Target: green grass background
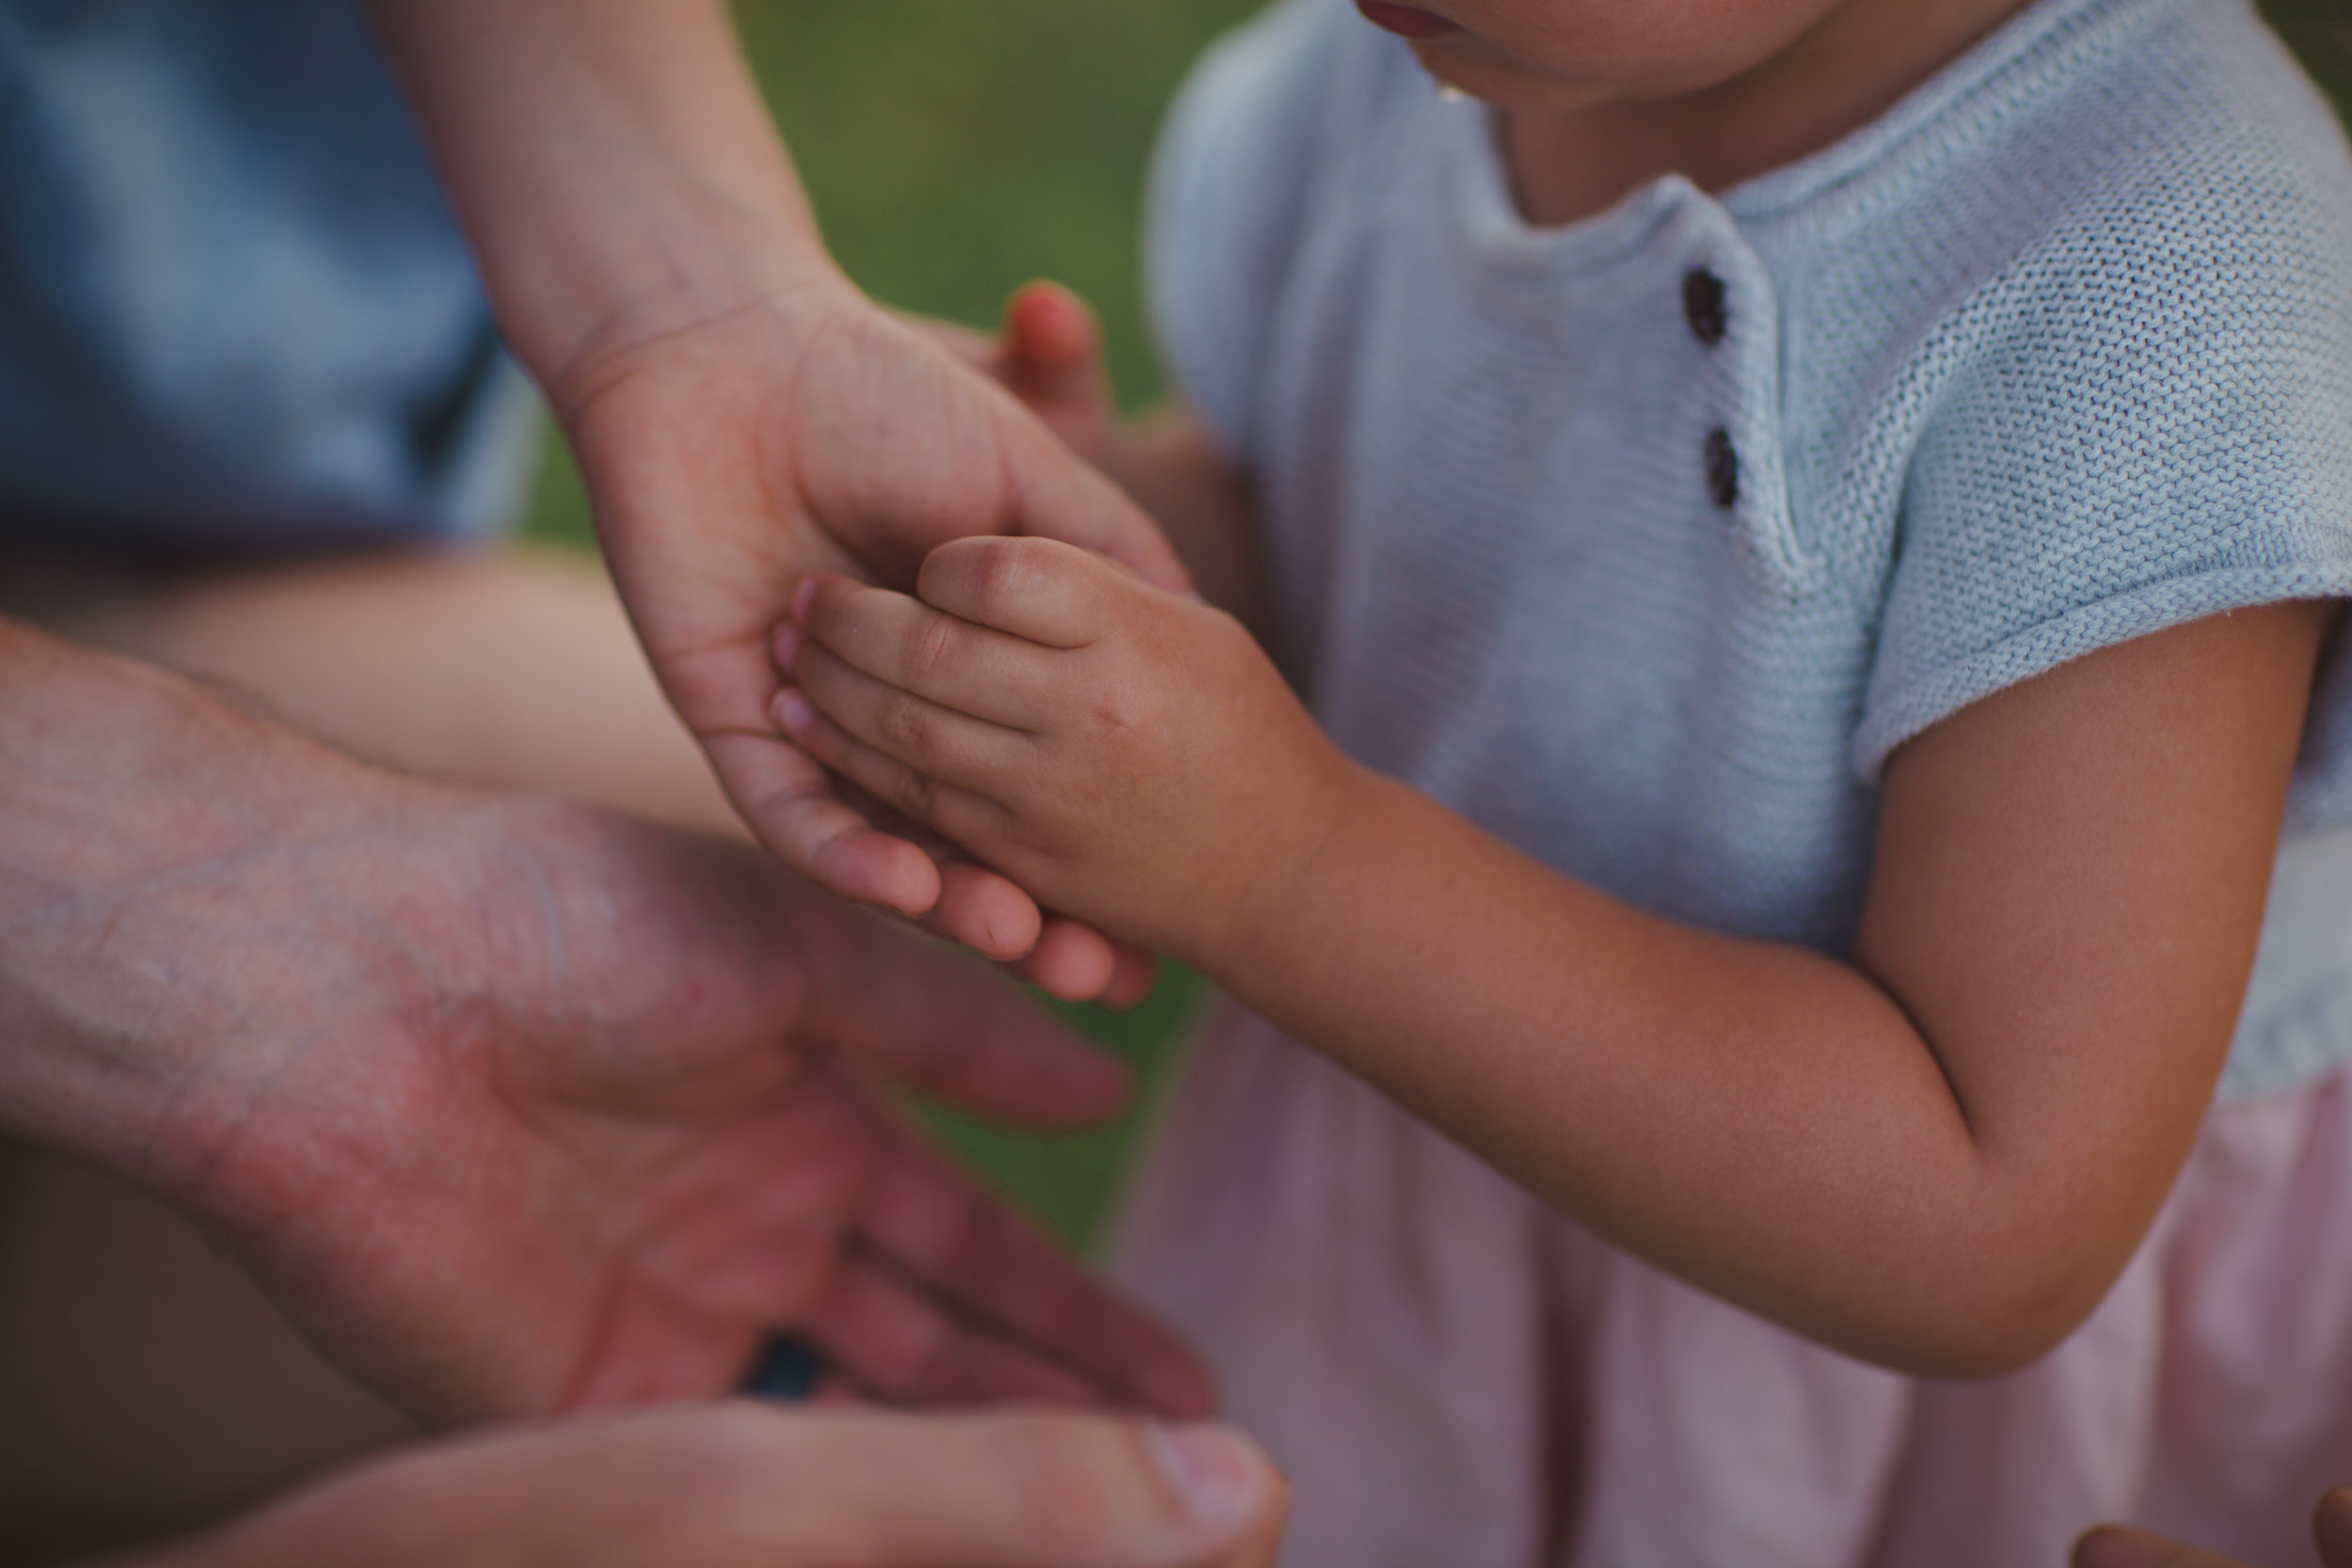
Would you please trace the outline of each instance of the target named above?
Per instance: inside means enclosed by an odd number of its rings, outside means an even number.
[[[835,256],[869,293],[893,305],[983,325],[994,322],[1004,297],[1028,278],[1051,276],[1084,293],[1101,311],[1115,385],[1130,407],[1152,401],[1161,385],[1137,288],[1141,183],[1154,133],[1167,101],[1203,43],[1254,10],[1256,0],[744,0],[736,9],[749,57],[801,168]],[[1065,1008],[1079,1027],[1136,1066],[1143,1085],[1135,1108],[1119,1124],[1074,1136],[1024,1137],[930,1112],[940,1133],[996,1185],[1073,1244],[1089,1245],[1176,1037],[1204,997],[1200,981],[1171,968],[1149,1003],[1126,1015]],[[591,538],[582,487],[559,442],[551,441],[527,526],[535,540],[585,548]]]
[[[741,0],[737,13],[752,65],[795,153],[835,255],[868,292],[891,304],[978,325],[993,323],[1004,296],[1026,278],[1053,276],[1087,295],[1101,310],[1115,383],[1130,407],[1150,401],[1161,386],[1137,290],[1141,181],[1153,133],[1167,100],[1201,45],[1257,8],[1256,0]],[[939,1115],[942,1133],[997,1185],[1070,1242],[1089,1244],[1175,1038],[1204,995],[1198,980],[1172,971],[1145,1007],[1124,1016],[1072,1009],[1080,1026],[1137,1066],[1146,1092],[1120,1124],[1075,1137],[1024,1138]],[[2346,0],[2270,0],[2265,10],[2343,103],[2352,84]],[[580,483],[553,442],[529,519],[533,537],[585,547],[590,535]]]

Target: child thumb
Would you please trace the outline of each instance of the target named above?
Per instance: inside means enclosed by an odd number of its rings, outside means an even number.
[[[1101,344],[1099,327],[1091,309],[1071,290],[1041,279],[1024,286],[1009,300],[1005,321],[1006,362],[1013,391],[1032,404],[1066,405],[1094,403],[1104,395],[1100,361]]]

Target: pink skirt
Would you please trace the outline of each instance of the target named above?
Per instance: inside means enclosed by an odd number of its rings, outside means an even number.
[[[2016,1375],[1971,1385],[1920,1381],[1854,1362],[1692,1290],[1590,1237],[1361,1084],[1238,1009],[1227,1009],[1196,1051],[1130,1207],[1118,1261],[1120,1277],[1207,1351],[1235,1417],[1261,1436],[1298,1486],[1288,1568],[2062,1568],[2073,1537],[2101,1520],[2134,1521],[2263,1565],[2312,1564],[2308,1511],[2326,1485],[2352,1481],[2352,1092],[2342,1073],[2291,1095],[2217,1108],[2151,1236],[2095,1315],[2048,1358]]]

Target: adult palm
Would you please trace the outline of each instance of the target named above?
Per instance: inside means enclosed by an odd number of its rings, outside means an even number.
[[[1202,1377],[1176,1344],[930,1152],[863,1077],[882,1072],[995,1116],[1052,1124],[1101,1116],[1123,1096],[1123,1073],[1049,1025],[989,972],[822,895],[753,850],[574,806],[485,804],[404,784],[372,805],[122,881],[43,929],[50,943],[101,942],[119,983],[72,1006],[103,1026],[167,1004],[179,1029],[216,1043],[129,1164],[205,1217],[335,1359],[417,1412],[448,1420],[716,1395],[738,1384],[770,1333],[788,1330],[818,1340],[850,1388],[898,1402],[1013,1399],[1141,1404],[1190,1415],[1209,1402]]]
[[[689,313],[582,356],[552,390],[586,480],[607,556],[660,680],[754,832],[784,859],[842,895],[928,919],[936,929],[1000,959],[1031,955],[1027,974],[1064,994],[1091,994],[1113,983],[1110,948],[1089,933],[1044,919],[1025,894],[995,874],[881,829],[832,790],[823,770],[786,740],[771,714],[781,682],[769,649],[803,577],[820,568],[905,586],[935,545],[978,533],[1044,534],[1102,551],[1164,586],[1183,587],[1185,575],[1156,530],[1112,483],[1086,467],[1015,401],[926,334],[883,312],[838,279],[775,290],[700,317]]]

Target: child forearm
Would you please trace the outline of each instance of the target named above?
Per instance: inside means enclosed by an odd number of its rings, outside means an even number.
[[[810,700],[793,733],[826,762],[978,853],[1050,904],[1190,961],[1290,1033],[1375,1084],[1575,1220],[1713,1292],[1839,1349],[1923,1373],[1987,1372],[2020,1364],[2060,1338],[2098,1300],[2154,1214],[2211,1098],[2249,970],[2325,616],[2296,604],[2217,617],[2092,655],[1966,707],[1904,745],[1888,763],[1854,960],[1714,934],[1642,912],[1522,855],[1429,800],[1341,757],[1232,622],[1047,541],[963,541],[934,552],[915,601],[835,580],[813,591],[790,669]]]
[[[1924,1374],[1972,1374],[2015,1367],[2055,1342],[2095,1305],[2160,1205],[2211,1094],[2250,961],[2319,623],[2304,606],[2185,627],[2085,660],[1948,721],[1900,755],[1890,772],[1879,859],[1854,962],[1711,934],[1644,914],[1526,859],[1402,785],[1360,773],[1291,891],[1195,958],[1246,1002],[1369,1079],[1571,1216],[1669,1271],[1835,1348]],[[2160,693],[2181,705],[2169,722],[2147,721]]]
[[[1929,1045],[1892,999],[1853,968],[1799,950],[1719,937],[1650,917],[1527,860],[1403,785],[1366,774],[1295,895],[1225,954],[1195,959],[1244,1003],[1376,1085],[1560,1211],[1661,1268],[1809,1337],[1863,1357],[1930,1373],[1964,1374],[2006,1367],[2057,1338],[2091,1300],[2039,1300],[2022,1323],[2001,1296],[2036,1297],[2031,1265],[2009,1287],[1995,1259],[2023,1260],[2024,1217],[2001,1201],[2003,1172],[1977,1140]]]

